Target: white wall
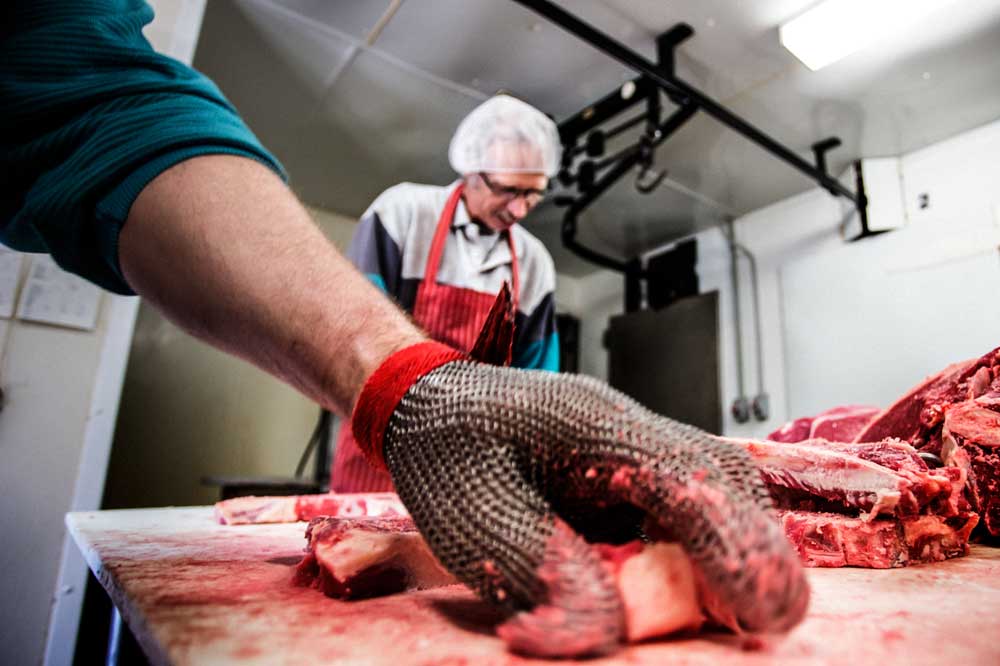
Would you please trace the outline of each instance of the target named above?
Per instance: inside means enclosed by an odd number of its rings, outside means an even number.
[[[723,232],[718,229],[699,234],[699,274],[702,290],[718,290],[720,294],[720,358],[723,418],[723,433],[732,436],[761,437],[787,421],[786,372],[782,331],[783,325],[782,296],[778,270],[787,257],[820,252],[823,248],[838,247],[842,242],[839,227],[844,216],[840,205],[825,191],[813,190],[735,220],[734,227],[737,241],[753,253],[757,262],[764,380],[762,386],[770,401],[769,418],[762,422],[753,418],[745,424],[737,423],[729,408],[739,394],[736,365],[736,331],[733,310],[729,249]],[[757,371],[757,352],[750,273],[747,261],[740,261],[739,268],[741,329],[745,396],[749,399],[756,395],[761,384]]]
[[[901,157],[898,162],[903,205],[895,208],[900,220],[876,220],[879,226],[903,226],[898,230],[854,243],[846,243],[843,229],[850,226],[851,210],[844,202],[817,188],[743,216],[735,221],[736,239],[756,255],[759,273],[765,391],[770,395],[770,419],[737,424],[728,409],[738,393],[729,250],[720,228],[698,234],[698,270],[702,291],[720,291],[720,355],[724,434],[760,438],[790,419],[851,401],[885,406],[920,379],[954,361],[981,354],[1000,344],[1000,163],[1000,121]],[[560,275],[556,299],[559,310],[581,317],[581,371],[606,378],[607,353],[599,341],[611,315],[622,312],[623,280],[619,274],[601,271],[581,280]],[[740,270],[745,393],[749,398],[757,393],[753,308],[748,265],[742,260]],[[875,183],[871,196],[898,196],[897,187]],[[928,194],[929,208],[919,208],[920,194]]]
[[[42,662],[54,596],[81,595],[82,588],[57,589],[65,536],[63,517],[68,510],[98,507],[128,344],[137,300],[104,295],[95,331],[71,330],[16,320],[7,324],[9,350],[3,380],[7,401],[0,415],[0,487],[3,499],[0,511],[0,533],[9,535],[0,556],[0,664],[34,664]]]
[[[742,217],[735,224],[737,239],[757,255],[760,274],[765,366],[765,387],[772,397],[772,418],[764,423],[735,424],[727,413],[725,433],[761,437],[785,420],[848,402],[887,405],[914,383],[952,362],[981,354],[1000,344],[1000,223],[997,219],[1000,175],[1000,121],[900,158],[900,176],[906,213],[902,229],[853,243],[845,243],[840,231],[844,216],[843,204],[818,188]],[[722,293],[722,363],[726,406],[735,394],[735,368],[727,253],[718,231],[700,234],[702,287],[718,287]],[[743,290],[745,350],[753,351],[750,293]],[[755,388],[756,378],[752,356],[745,363],[748,388]],[[918,203],[920,194],[928,194],[930,206],[922,211]]]

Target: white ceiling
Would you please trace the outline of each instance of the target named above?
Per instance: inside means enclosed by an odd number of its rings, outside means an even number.
[[[635,73],[520,5],[507,0],[404,0],[373,41],[369,34],[394,3],[389,0],[209,0],[194,65],[212,77],[291,174],[292,186],[308,204],[356,217],[381,190],[401,180],[447,184],[454,176],[447,164],[446,147],[455,125],[480,101],[501,88],[511,91],[561,120],[611,91]],[[558,4],[652,60],[655,36],[683,20],[697,31],[678,51],[679,77],[811,161],[810,144],[835,133],[845,144],[830,155],[830,170],[838,174],[851,159],[906,153],[1000,117],[1000,1],[958,0],[926,17],[908,31],[817,72],[810,72],[778,44],[777,27],[816,2],[810,0],[565,0]],[[741,214],[814,186],[806,177],[701,112],[658,150],[657,162],[681,188],[662,187],[651,195],[639,195],[627,177],[592,207],[583,218],[578,239],[602,252],[624,258],[719,222],[721,209]],[[534,213],[528,227],[547,243],[561,272],[578,275],[594,269],[559,246],[560,210],[547,203]],[[677,190],[686,188],[719,205],[708,205]]]

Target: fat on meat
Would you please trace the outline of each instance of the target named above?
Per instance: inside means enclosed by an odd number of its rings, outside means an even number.
[[[297,585],[312,587],[335,599],[352,600],[454,584],[459,582],[438,563],[409,517],[342,518],[320,517],[312,520],[306,530],[307,547],[305,556],[296,569],[294,581]],[[614,572],[625,609],[626,639],[633,642],[687,630],[696,630],[709,620],[719,624],[726,619],[706,615],[702,586],[690,560],[678,544],[633,541],[623,545],[596,544],[597,549],[606,565]]]
[[[984,538],[1000,538],[1000,347],[979,357],[952,364],[923,380],[885,409],[875,411],[859,429],[857,424],[865,419],[865,407],[850,406],[831,409],[818,416],[797,419],[768,435],[769,440],[793,443],[816,436],[832,439],[849,439],[844,434],[856,431],[851,440],[856,443],[874,442],[897,439],[909,444],[921,453],[937,455],[946,466],[961,468],[968,479],[964,490],[967,502],[981,517],[977,534]],[[839,436],[818,435],[811,425],[815,422],[822,422],[827,432],[838,430]]]

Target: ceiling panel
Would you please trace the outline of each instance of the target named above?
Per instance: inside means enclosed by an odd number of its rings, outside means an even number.
[[[212,78],[222,91],[239,110],[251,128],[290,171],[293,178],[299,175],[295,167],[300,137],[323,102],[330,77],[348,61],[352,51],[352,42],[339,39],[307,21],[266,3],[228,0],[213,0],[207,4],[201,34],[194,59],[194,66]]]
[[[275,4],[282,6],[315,22],[335,28],[359,40],[364,40],[391,4],[391,0],[269,0]]]
[[[678,48],[677,71],[681,78],[720,102],[777,75],[798,61],[778,43],[776,32],[779,22],[796,15],[816,0],[772,0],[768,2],[753,2],[726,0],[703,0],[699,2],[678,2],[666,3],[661,0],[604,0],[609,6],[653,36],[663,33],[679,22],[688,23],[695,33]]]
[[[401,180],[444,183],[454,177],[446,162],[446,147],[457,121],[485,96],[506,88],[561,120],[609,92],[632,74],[623,66],[525,8],[508,0],[405,0],[370,49],[361,42],[390,4],[387,0],[324,2],[320,0],[211,0],[194,64],[214,78],[265,142],[289,168],[293,186],[308,203],[354,216],[381,190]],[[818,72],[810,72],[778,44],[777,26],[813,4],[816,0],[576,0],[560,5],[652,60],[655,36],[681,20],[692,24],[697,34],[678,49],[679,76],[810,161],[810,144],[835,133],[845,144],[830,155],[831,172],[838,173],[853,159],[909,152],[1000,117],[1000,69],[994,64],[1000,48],[1000,4],[993,0],[956,0],[897,38],[889,39]],[[656,162],[673,180],[736,213],[744,213],[815,186],[811,180],[702,112],[659,148]],[[581,219],[580,241],[622,259],[718,222],[720,210],[666,188],[640,196],[630,175],[592,206]],[[545,203],[528,224],[550,247],[560,270],[576,274],[591,268],[559,247],[561,210]]]
[[[627,74],[626,69],[530,11],[513,2],[492,0],[407,0],[384,30],[375,45],[377,49],[431,73],[488,94],[507,88],[556,117],[570,115],[622,82]],[[633,39],[637,37],[651,48],[653,40],[645,39],[634,24],[620,17],[598,0],[581,0],[574,3],[574,10],[582,16],[599,18],[613,33]]]
[[[308,133],[303,134],[298,155],[303,172],[295,177],[294,187],[309,203],[354,216],[359,215],[379,192],[396,183],[404,181],[445,184],[456,178],[447,162],[447,147],[456,126],[480,101],[452,87],[441,84],[387,61],[377,53],[362,51],[328,92],[321,113]]]

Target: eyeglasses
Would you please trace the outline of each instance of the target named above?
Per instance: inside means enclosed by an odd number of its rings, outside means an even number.
[[[507,186],[503,186],[492,182],[485,173],[479,173],[478,175],[494,196],[503,198],[505,202],[509,202],[519,197],[523,197],[525,203],[529,206],[535,206],[544,198],[546,191],[542,189],[526,188],[519,188]]]

